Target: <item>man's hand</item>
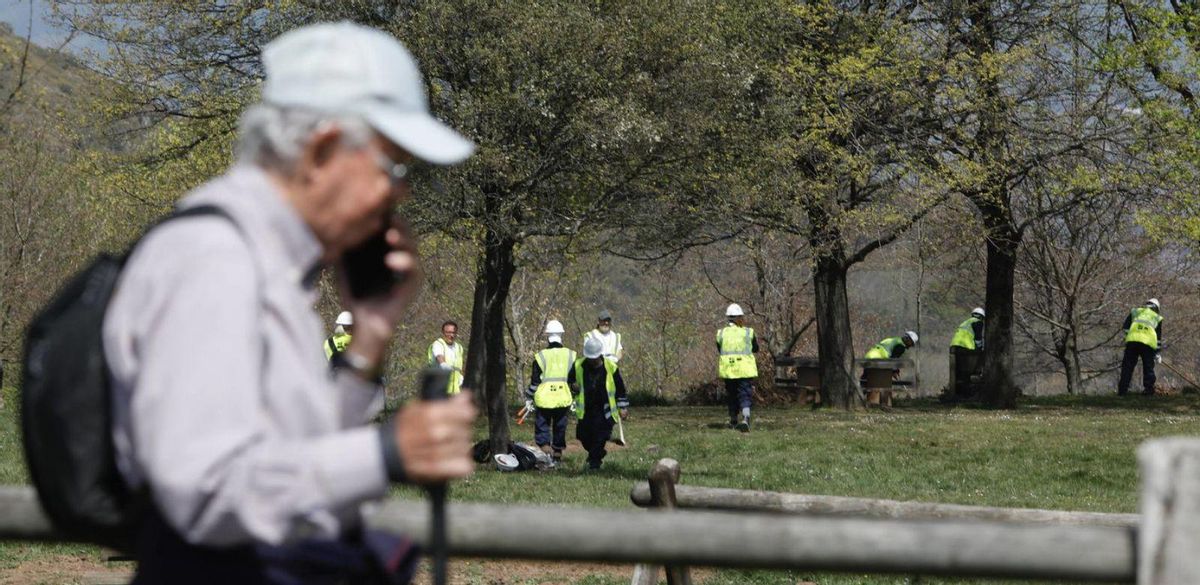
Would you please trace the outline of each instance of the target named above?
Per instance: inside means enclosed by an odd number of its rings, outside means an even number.
[[[1162,359],[1161,355],[1157,354],[1155,354],[1154,359],[1155,363],[1162,363]]]
[[[629,413],[628,409],[619,409],[619,414],[621,419],[623,420],[627,420],[629,416]]]
[[[417,484],[439,483],[467,476],[476,468],[471,456],[472,424],[478,414],[469,392],[464,391],[443,401],[415,401],[402,408],[396,415],[393,426],[395,430],[394,439],[408,480]]]
[[[525,400],[525,407],[527,414],[535,412],[536,409],[533,400]]]
[[[343,305],[348,307],[355,319],[353,338],[351,345],[357,355],[367,359],[374,366],[381,362],[387,346],[405,310],[418,294],[423,278],[419,260],[414,241],[406,224],[397,217],[386,233],[386,239],[392,249],[385,260],[389,268],[395,272],[404,275],[403,281],[386,294],[364,299],[358,299],[351,296],[344,269],[339,266],[338,287]]]

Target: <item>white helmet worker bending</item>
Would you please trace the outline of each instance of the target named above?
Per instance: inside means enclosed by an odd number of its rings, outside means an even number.
[[[981,319],[985,317],[985,313],[984,309],[980,307],[976,307],[971,311],[971,315]]]
[[[731,318],[736,317],[740,317],[744,316],[744,312],[740,305],[736,303],[731,303],[727,308],[725,312],[726,316]]]

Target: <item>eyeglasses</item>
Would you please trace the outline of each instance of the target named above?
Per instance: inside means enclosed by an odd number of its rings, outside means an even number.
[[[406,181],[410,171],[409,166],[405,164],[395,162],[379,151],[374,151],[375,161],[377,165],[388,177],[392,187],[397,188]]]

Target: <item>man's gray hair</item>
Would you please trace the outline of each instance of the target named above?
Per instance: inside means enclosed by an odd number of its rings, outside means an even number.
[[[374,133],[369,125],[356,115],[333,115],[302,108],[286,107],[267,104],[257,104],[247,109],[240,118],[236,156],[239,162],[253,164],[263,168],[287,174],[291,172],[313,133],[324,124],[332,124],[341,129],[343,145],[354,148],[365,146]]]

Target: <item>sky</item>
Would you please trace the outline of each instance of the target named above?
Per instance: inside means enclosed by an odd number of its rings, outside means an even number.
[[[16,35],[23,37],[30,31],[30,18],[32,14],[32,42],[45,47],[57,47],[67,36],[66,31],[54,27],[46,21],[50,13],[50,0],[0,0],[0,21],[10,24]],[[73,40],[67,47],[69,51],[77,52],[84,48],[100,49],[102,42],[88,37],[80,37]]]

